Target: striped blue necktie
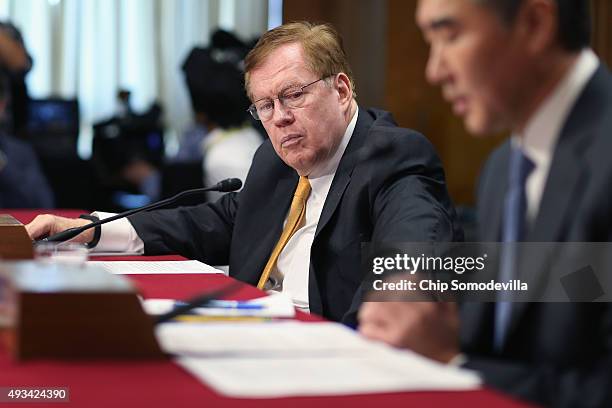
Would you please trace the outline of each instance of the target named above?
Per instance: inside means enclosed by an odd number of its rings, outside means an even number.
[[[508,189],[505,197],[502,227],[502,238],[503,246],[501,250],[501,255],[498,281],[503,282],[516,278],[517,245],[515,243],[520,242],[524,237],[526,221],[526,211],[527,203],[525,189],[526,179],[536,166],[518,147],[512,147],[509,170]],[[505,291],[498,295],[498,300],[495,307],[494,345],[496,350],[502,350],[510,321],[512,305],[510,293]]]

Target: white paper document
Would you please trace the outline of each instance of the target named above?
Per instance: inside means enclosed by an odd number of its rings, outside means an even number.
[[[100,267],[113,274],[223,274],[224,272],[211,266],[201,262],[193,260],[185,261],[89,261],[88,265],[96,266]]]
[[[236,397],[255,397],[263,398],[305,395],[335,395],[432,390],[469,390],[478,388],[482,382],[474,372],[436,363],[411,352],[398,350],[363,338],[353,331],[336,323],[269,322],[265,323],[224,325],[210,324],[164,324],[157,329],[157,335],[163,350],[180,356],[176,361],[196,377],[225,395]]]

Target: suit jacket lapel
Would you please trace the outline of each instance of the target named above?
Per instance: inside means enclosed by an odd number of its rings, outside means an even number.
[[[582,187],[587,183],[589,175],[583,153],[592,141],[596,125],[601,119],[601,115],[598,111],[598,107],[602,105],[598,101],[598,92],[605,87],[607,72],[601,65],[585,88],[572,109],[562,130],[555,150],[536,219],[525,240],[527,242],[559,242],[568,240],[567,232],[573,216],[572,211],[577,207],[576,203],[580,200]],[[526,260],[530,268],[519,268],[527,273],[531,271],[542,275],[537,281],[541,285],[532,289],[537,293],[548,280],[550,266],[554,253],[545,252],[540,258]],[[515,303],[513,309],[508,334],[512,333],[531,303]]]
[[[556,147],[541,201],[537,217],[531,230],[527,236],[526,241],[549,242],[567,239],[564,229],[572,218],[571,212],[572,208],[571,203],[581,198],[576,192],[586,183],[587,171],[587,164],[583,157],[583,153],[591,143],[598,124],[602,119],[601,106],[599,92],[606,88],[609,75],[604,67],[600,66],[588,83],[572,109],[562,130]]]
[[[360,110],[354,131],[338,166],[324,204],[317,226],[311,250],[311,259],[316,248],[317,239],[320,233],[330,220],[336,210],[347,187],[350,181],[352,172],[357,162],[358,153],[373,122],[367,111]],[[309,277],[309,302],[311,311],[317,313],[322,313],[322,307],[317,277],[311,263]]]
[[[525,242],[556,242],[565,240],[564,229],[568,227],[568,221],[572,216],[573,202],[579,198],[579,189],[585,180],[583,174],[584,164],[573,148],[573,143],[563,143],[559,140],[559,145],[555,150],[554,157],[545,187],[537,217],[531,229],[528,233]],[[537,248],[524,248],[522,257],[518,260],[523,266],[518,267],[518,278],[524,281],[529,281],[527,277],[521,279],[521,274],[537,274],[536,280],[530,285],[529,289],[533,294],[541,293],[549,279],[551,256],[555,256],[555,252],[539,252]],[[516,302],[513,307],[508,330],[508,335],[512,334],[526,311],[530,307],[530,303],[524,302]],[[575,136],[568,133],[568,138]]]
[[[272,219],[276,220],[275,227],[276,232],[274,241],[270,248],[270,253],[280,237],[285,219],[289,210],[297,184],[299,180],[299,175],[294,171],[290,171],[285,176],[278,180],[275,190],[270,198],[270,202],[275,204],[267,206],[266,214],[261,215],[267,219]]]
[[[493,177],[493,180],[486,180],[487,188],[486,195],[479,200],[479,232],[480,240],[484,242],[498,242],[501,237],[501,232],[504,203],[508,182],[509,153],[510,151],[509,142],[504,147],[500,158],[496,158],[497,162],[493,164],[496,168],[489,177]]]
[[[482,191],[483,195],[479,201],[479,237],[482,242],[498,242],[500,239],[504,200],[507,187],[508,172],[509,142],[503,148],[499,158],[495,158],[495,162],[490,164],[493,168],[487,176],[492,179],[483,180],[486,185],[486,189]],[[490,345],[492,341],[492,325],[493,307],[492,303],[476,302],[467,302],[461,305],[461,340],[463,344],[473,345],[480,344],[482,349],[486,344]]]
[[[260,206],[252,215],[255,219],[268,220],[272,222],[270,226],[270,232],[262,234],[256,240],[257,243],[251,252],[252,256],[256,258],[250,260],[245,266],[246,272],[251,277],[248,281],[255,284],[258,280],[269,257],[281,234],[286,216],[289,209],[298,180],[298,174],[288,167],[288,171],[283,174],[277,182],[272,195],[268,198],[268,202],[273,204]]]
[[[320,232],[327,224],[331,218],[339,204],[344,193],[350,181],[352,172],[358,161],[360,149],[364,144],[369,130],[372,125],[373,121],[367,111],[361,109],[350,141],[341,159],[335,174],[317,225],[317,229],[315,235],[315,241]]]
[[[576,191],[584,181],[584,163],[574,147],[575,143],[571,143],[572,134],[567,133],[569,140],[560,140],[555,152],[543,193],[537,217],[525,240],[529,242],[549,242],[563,240],[563,228],[567,226],[567,222],[560,222],[571,217],[572,206],[570,204],[577,199]],[[573,133],[577,138],[584,135]]]

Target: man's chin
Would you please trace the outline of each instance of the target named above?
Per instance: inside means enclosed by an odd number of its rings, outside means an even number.
[[[289,156],[284,158],[283,160],[288,166],[292,168],[301,176],[307,176],[311,171],[313,166],[312,164],[312,160],[309,160],[300,155],[301,156]]]
[[[464,125],[466,129],[472,136],[480,138],[488,136],[497,131],[495,126],[487,121],[486,121],[481,118],[477,118],[466,116],[464,119]]]

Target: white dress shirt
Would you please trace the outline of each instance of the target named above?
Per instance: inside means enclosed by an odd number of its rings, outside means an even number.
[[[295,232],[280,254],[273,275],[279,275],[283,277],[282,292],[287,294],[293,299],[295,306],[308,312],[309,306],[308,288],[310,264],[310,252],[321,213],[339,163],[352,136],[358,116],[358,109],[356,109],[339,145],[332,157],[316,167],[308,177],[311,185],[311,192],[307,201],[305,221],[304,226]],[[125,218],[103,225],[100,240],[94,251],[114,251],[144,253],[144,244],[129,221]],[[92,214],[102,219],[114,215],[110,213],[96,212]]]
[[[312,245],[320,216],[335,174],[336,170],[353,133],[358,115],[358,110],[356,110],[334,155],[311,172],[308,177],[311,187],[311,192],[306,204],[306,212],[304,226],[295,232],[280,253],[275,270],[272,271],[272,275],[283,277],[282,292],[289,296],[297,307],[304,311],[309,311],[309,301],[308,290],[310,263],[310,254]]]
[[[123,252],[144,254],[144,243],[138,236],[135,230],[127,218],[122,218],[115,221],[110,222],[101,226],[101,231],[100,240],[92,252]],[[108,218],[117,214],[110,213],[97,211],[91,214],[101,219]]]
[[[551,94],[545,99],[536,112],[529,120],[522,134],[513,135],[512,143],[521,147],[528,158],[533,161],[535,167],[526,180],[527,218],[531,224],[537,216],[542,196],[548,175],[555,148],[564,124],[579,95],[593,75],[600,62],[591,49],[584,49],[573,66],[566,74]]]

